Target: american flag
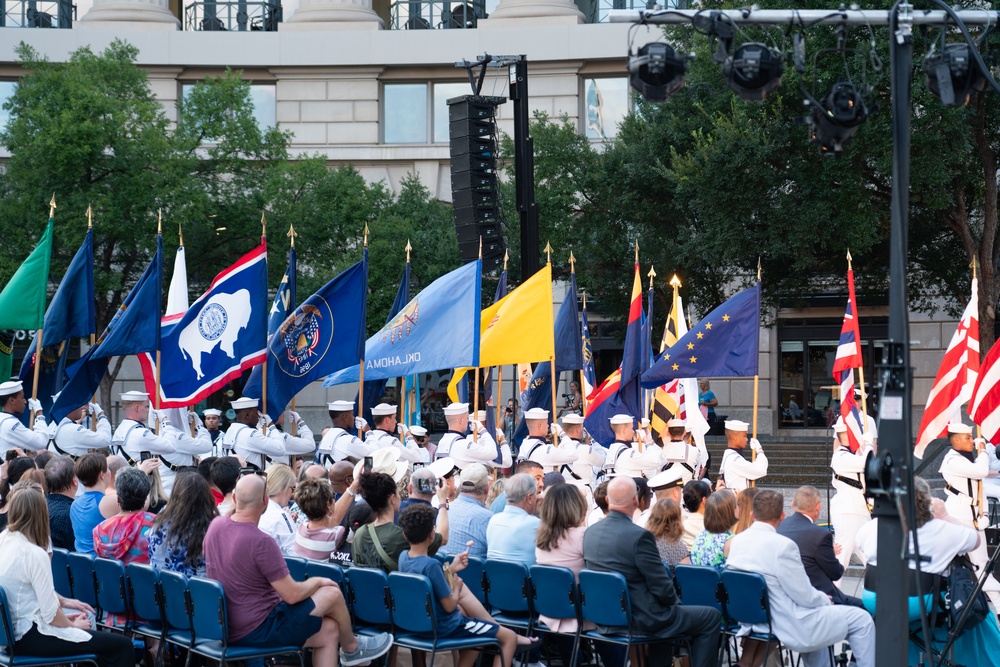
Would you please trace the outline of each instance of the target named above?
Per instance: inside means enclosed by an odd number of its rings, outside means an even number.
[[[849,295],[838,346],[832,372],[834,380],[840,385],[840,411],[842,420],[847,426],[849,446],[852,452],[857,451],[861,444],[863,433],[862,420],[854,396],[854,368],[863,367],[858,320],[856,314],[856,305],[853,270],[848,268],[848,283]]]
[[[971,299],[949,344],[929,395],[918,433],[915,452],[916,457],[922,457],[923,451],[930,442],[945,435],[948,423],[961,421],[961,406],[972,398],[974,388],[979,374],[980,362],[977,279],[973,278],[971,288]]]

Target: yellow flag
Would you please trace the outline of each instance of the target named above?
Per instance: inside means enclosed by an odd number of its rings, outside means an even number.
[[[543,268],[518,287],[481,313],[480,366],[484,367],[553,360],[554,355],[554,321],[552,291],[551,266],[547,263]],[[448,395],[454,403],[458,401],[457,384],[471,368],[456,369],[448,388]]]

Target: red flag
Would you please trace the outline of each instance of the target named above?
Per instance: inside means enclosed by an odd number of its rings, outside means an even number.
[[[917,438],[915,455],[921,457],[925,448],[930,441],[944,436],[949,422],[961,420],[961,406],[971,399],[978,378],[980,362],[977,279],[972,279],[972,296],[946,351],[934,383],[928,397]]]
[[[989,351],[983,361],[970,402],[970,414],[974,422],[980,425],[983,437],[995,444],[1000,443],[1000,366],[997,362],[1000,357],[1000,340]]]

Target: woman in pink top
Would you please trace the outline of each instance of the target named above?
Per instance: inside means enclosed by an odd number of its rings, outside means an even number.
[[[294,552],[298,555],[312,560],[329,561],[332,553],[338,548],[345,538],[346,532],[345,527],[332,523],[335,497],[331,483],[326,478],[308,478],[298,483],[295,493],[295,502],[306,517],[306,521],[299,525],[295,539]]]
[[[583,496],[575,486],[568,484],[561,484],[549,488],[546,492],[540,515],[540,522],[536,535],[536,564],[569,568],[576,576],[584,567],[583,543],[586,526],[587,505]],[[540,616],[541,620],[552,630],[562,633],[574,633],[577,625],[576,619],[556,619]],[[568,655],[563,664],[570,664]],[[584,627],[592,630],[596,626]]]

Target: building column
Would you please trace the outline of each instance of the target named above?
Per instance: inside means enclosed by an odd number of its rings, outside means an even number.
[[[180,30],[180,21],[170,12],[168,0],[94,0],[93,6],[74,26],[86,29],[109,29],[117,30],[127,29]]]
[[[291,17],[279,25],[279,31],[304,31],[327,30],[378,30],[384,27],[384,22],[372,8],[372,0],[301,0],[300,5]]]
[[[508,24],[513,25],[522,24],[529,22],[534,25],[567,24],[575,25],[585,23],[585,17],[572,0],[502,0],[497,7],[483,23],[495,27],[502,27]]]

